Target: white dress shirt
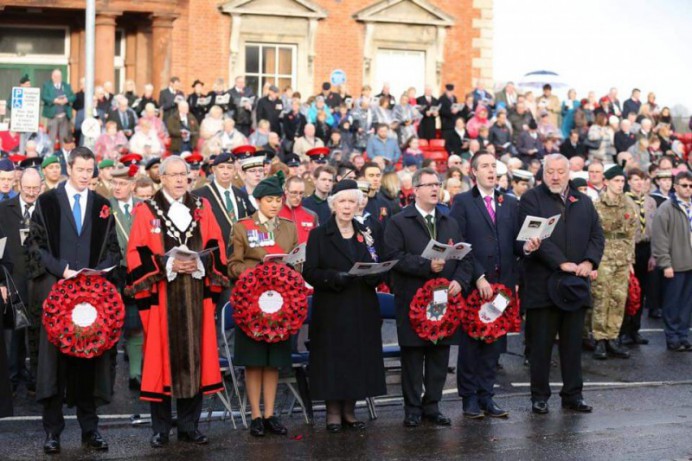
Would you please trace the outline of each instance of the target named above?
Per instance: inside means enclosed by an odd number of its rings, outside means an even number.
[[[226,191],[230,192],[230,198],[233,205],[234,213],[237,220],[239,216],[238,206],[236,198],[234,193],[232,189],[232,185],[229,186],[229,188],[223,188],[216,180],[214,182],[219,191],[221,200],[224,208],[226,204]]]
[[[75,202],[75,193],[80,195],[79,203],[80,201],[81,215],[81,222],[80,224],[83,228],[87,208],[88,188],[80,192],[75,189],[68,179],[65,183],[65,190],[67,194],[69,203],[72,211],[74,210]]]

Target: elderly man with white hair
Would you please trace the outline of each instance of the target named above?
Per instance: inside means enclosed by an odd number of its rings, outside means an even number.
[[[226,244],[212,210],[206,199],[197,197],[188,192],[189,165],[180,156],[170,156],[159,165],[162,187],[151,199],[136,205],[126,255],[129,282],[125,291],[137,300],[144,333],[142,377],[140,399],[151,402],[151,410],[153,435],[150,441],[151,447],[160,448],[169,443],[169,433],[172,427],[171,400],[176,399],[178,441],[196,444],[207,444],[208,438],[198,430],[203,394],[213,394],[223,389],[215,334],[207,334],[215,331],[215,311],[216,299],[228,282],[226,275]],[[165,255],[174,248],[186,249],[197,254],[192,259]],[[200,255],[201,250],[209,250],[208,254]]]
[[[307,158],[306,152],[316,147],[324,147],[323,141],[315,136],[315,125],[309,123],[305,125],[304,131],[304,135],[296,139],[293,148],[293,153],[299,156],[301,160],[306,160]]]
[[[137,125],[137,116],[134,110],[129,107],[129,103],[127,99],[124,95],[115,96],[116,108],[110,111],[107,116],[107,121],[112,121],[116,122],[118,130],[122,132],[128,139],[131,138]]]
[[[569,183],[569,160],[561,154],[552,154],[545,157],[542,184],[526,192],[520,202],[519,222],[523,222],[527,217],[548,218],[559,217],[551,236],[544,240],[539,249],[524,259],[523,286],[527,288],[521,292],[521,304],[527,313],[526,336],[530,366],[532,412],[545,415],[549,411],[548,400],[551,394],[549,378],[553,345],[558,333],[560,340],[559,349],[563,386],[560,393],[563,408],[579,412],[592,412],[592,407],[586,404],[582,395],[583,381],[581,366],[582,333],[586,310],[591,306],[590,281],[602,258],[605,240],[597,213],[591,200]]]

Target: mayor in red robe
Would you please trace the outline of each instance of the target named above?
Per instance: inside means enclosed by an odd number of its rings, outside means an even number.
[[[214,315],[216,300],[228,281],[225,275],[226,250],[220,229],[208,202],[187,192],[189,165],[179,157],[169,157],[160,164],[162,187],[151,199],[137,205],[134,210],[134,218],[127,249],[128,291],[137,301],[144,332],[141,399],[151,401],[153,436],[150,444],[156,448],[166,445],[172,424],[171,411],[171,399],[176,398],[178,418],[178,440],[200,444],[207,443],[207,439],[197,428],[202,406],[202,395],[215,393],[223,389],[217,349]],[[202,253],[197,260],[166,256],[167,252],[176,247]]]

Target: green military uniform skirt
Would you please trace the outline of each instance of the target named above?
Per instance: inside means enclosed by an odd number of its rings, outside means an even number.
[[[256,341],[245,334],[240,328],[236,328],[235,336],[234,351],[234,365],[250,367],[270,367],[274,368],[289,367],[292,365],[291,354],[291,340],[274,343],[270,343],[262,341]]]

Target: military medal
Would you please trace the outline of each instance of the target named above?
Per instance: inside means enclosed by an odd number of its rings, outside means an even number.
[[[161,223],[159,219],[152,219],[151,222],[152,227],[151,232],[152,233],[157,234],[161,233]]]

